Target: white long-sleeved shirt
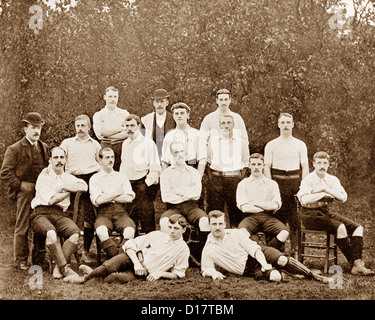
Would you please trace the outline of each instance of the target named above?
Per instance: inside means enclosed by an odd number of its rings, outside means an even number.
[[[153,231],[145,235],[129,240],[124,244],[123,249],[126,253],[126,249],[131,249],[137,252],[142,251],[144,258],[144,263],[149,273],[157,272],[158,271],[171,272],[175,274],[180,278],[185,277],[185,272],[188,267],[188,262],[190,251],[186,243],[182,237],[177,240],[172,240],[168,234],[160,231]]]
[[[239,275],[243,275],[248,257],[248,254],[255,259],[256,252],[262,248],[255,242],[251,240],[245,233],[239,229],[226,229],[224,237],[221,241],[216,240],[211,233],[207,236],[207,241],[202,252],[201,267],[202,275],[205,276],[209,273],[211,273],[215,270],[215,265],[217,265],[229,272],[234,273]]]

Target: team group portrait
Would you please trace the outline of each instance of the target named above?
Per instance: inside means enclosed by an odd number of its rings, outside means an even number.
[[[150,303],[164,300],[225,302],[209,312],[237,314],[229,301],[260,300],[374,300],[375,270],[375,162],[375,5],[368,0],[332,1],[288,0],[282,3],[256,0],[173,1],[169,0],[47,0],[19,1],[1,0],[0,5],[1,44],[0,79],[1,125],[0,300],[139,300]],[[140,315],[154,313],[151,304],[134,312]],[[193,314],[200,311],[193,308],[175,311]],[[165,311],[155,308],[155,315]]]

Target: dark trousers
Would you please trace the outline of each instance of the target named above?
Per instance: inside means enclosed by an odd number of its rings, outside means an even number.
[[[154,193],[149,191],[150,189],[145,182],[145,178],[130,181],[132,188],[136,195],[134,200],[130,205],[130,210],[128,210],[131,217],[136,223],[139,221],[141,225],[142,232],[147,233],[155,230],[155,213],[153,199]]]
[[[207,186],[207,196],[208,212],[215,210],[219,210],[224,212],[225,203],[227,204],[228,210],[228,214],[231,228],[235,228],[241,220],[242,216],[242,212],[238,209],[236,201],[236,192],[238,183],[242,180],[240,176],[229,177],[227,176],[218,176],[211,174],[209,178]]]

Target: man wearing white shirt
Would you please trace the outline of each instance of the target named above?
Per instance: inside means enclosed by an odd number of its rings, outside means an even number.
[[[167,279],[175,279],[184,278],[188,267],[189,249],[182,236],[186,229],[186,221],[184,217],[178,214],[174,214],[169,218],[167,233],[159,231],[154,231],[131,240],[127,241],[122,248],[123,252],[109,260],[105,261],[102,265],[93,270],[85,266],[81,266],[81,270],[86,274],[80,277],[74,276],[67,278],[65,282],[79,283],[83,283],[93,278],[102,278],[107,282],[125,282],[134,279],[134,275],[152,282],[162,278]],[[133,272],[129,277],[128,271]]]
[[[247,145],[249,144],[248,136],[244,120],[239,114],[234,112],[230,110],[231,99],[231,95],[228,89],[221,89],[216,92],[216,99],[217,109],[205,116],[201,124],[200,130],[201,140],[203,144],[207,146],[210,136],[220,134],[220,129],[219,120],[221,116],[226,115],[231,115],[234,121],[233,133],[235,137],[240,137],[245,140]]]
[[[203,250],[201,268],[202,276],[220,280],[225,278],[224,274],[216,269],[217,266],[230,273],[248,277],[253,277],[257,280],[266,280],[278,282],[282,280],[282,275],[278,269],[287,271],[293,274],[300,274],[307,278],[316,280],[324,283],[328,283],[329,279],[314,273],[301,263],[289,256],[289,258],[273,247],[260,247],[256,242],[251,240],[246,233],[239,229],[225,229],[226,226],[224,213],[217,210],[209,212],[209,222],[211,233],[207,236],[207,241]]]
[[[299,223],[294,195],[297,193],[301,181],[309,172],[307,149],[306,144],[292,135],[294,126],[293,115],[286,113],[281,113],[278,120],[278,125],[280,132],[280,136],[267,143],[265,147],[264,158],[265,160],[264,175],[268,178],[275,180],[279,186],[281,195],[282,205],[276,214],[276,217],[285,224],[288,223],[290,230],[291,254],[296,257],[298,242],[297,232]]]
[[[163,140],[165,136],[170,130],[174,129],[176,125],[172,115],[167,109],[169,104],[169,100],[170,94],[164,89],[156,89],[152,97],[154,110],[153,112],[147,114],[141,118],[141,122],[143,127],[142,129],[144,136],[153,140],[156,144],[160,160],[162,153]]]
[[[101,171],[93,175],[89,182],[90,198],[93,205],[97,207],[97,217],[95,223],[95,227],[96,233],[100,240],[108,259],[118,254],[117,244],[109,235],[114,229],[122,234],[124,242],[135,237],[135,225],[133,221],[129,216],[126,209],[126,204],[132,202],[135,196],[128,179],[126,175],[113,169],[114,159],[115,155],[111,148],[107,147],[99,150],[99,160],[101,167]]]
[[[274,215],[281,206],[281,199],[279,189],[277,183],[273,180],[267,178],[263,175],[264,159],[260,153],[255,153],[250,156],[250,165],[251,175],[247,178],[243,179],[238,185],[236,194],[237,206],[243,213],[243,218],[238,227],[247,231],[250,235],[262,231],[272,239],[268,245],[277,249],[281,250],[288,237],[289,233],[286,226],[279,220]]]
[[[31,204],[31,208],[34,210],[30,217],[31,227],[36,234],[41,234],[46,235],[46,243],[56,264],[53,275],[56,278],[65,277],[76,273],[69,267],[70,258],[76,251],[80,231],[76,224],[69,218],[66,212],[70,204],[70,192],[87,191],[87,184],[81,179],[79,179],[68,173],[64,172],[64,168],[66,163],[66,155],[64,149],[57,147],[51,151],[51,157],[50,166],[44,169],[40,174],[36,182],[36,195]],[[67,238],[61,247],[58,235]]]
[[[115,159],[114,170],[118,171],[120,166],[121,150],[122,143],[127,136],[124,125],[125,118],[129,115],[128,111],[117,106],[119,95],[118,89],[114,87],[108,87],[103,97],[106,103],[105,107],[93,115],[93,129],[97,138],[101,141],[101,147],[111,147],[115,153]]]
[[[224,115],[219,118],[220,135],[211,135],[209,141],[207,151],[207,160],[208,164],[207,173],[208,177],[207,190],[207,195],[208,211],[217,210],[224,211],[225,202],[227,203],[229,219],[231,227],[237,227],[241,213],[237,207],[236,202],[236,191],[238,183],[244,178],[247,167],[248,169],[249,155],[248,142],[240,136],[233,133],[235,122],[234,118],[230,115]]]
[[[141,126],[140,118],[136,115],[132,114],[126,118],[125,125],[128,138],[123,142],[122,149],[120,172],[125,174],[130,181],[132,188],[135,193],[135,200],[132,205],[132,217],[140,221],[142,232],[146,233],[155,230],[155,218],[152,188],[158,185],[161,168],[157,148],[153,140],[142,135],[140,130]]]
[[[161,158],[163,170],[173,163],[173,156],[170,149],[171,144],[176,141],[182,142],[185,146],[185,157],[187,164],[197,168],[202,178],[204,173],[207,155],[205,146],[200,145],[199,140],[199,130],[191,127],[188,122],[191,110],[187,104],[179,102],[173,105],[171,109],[176,124],[176,128],[168,132],[164,138]]]
[[[304,225],[309,229],[322,230],[326,230],[336,235],[336,243],[345,257],[352,266],[351,273],[355,275],[375,275],[374,272],[366,268],[362,259],[363,243],[363,226],[341,215],[329,212],[326,203],[322,199],[328,197],[342,203],[347,200],[347,195],[338,178],[327,173],[330,163],[330,156],[325,152],[319,151],[313,155],[313,165],[315,170],[307,175],[302,181],[297,196],[303,207],[304,213],[307,217],[303,221]]]

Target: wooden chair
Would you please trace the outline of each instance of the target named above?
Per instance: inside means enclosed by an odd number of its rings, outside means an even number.
[[[53,263],[52,258],[49,254],[46,246],[42,249],[38,248],[35,242],[35,235],[32,229],[30,227],[29,234],[29,260],[32,266],[37,263],[36,258],[39,253],[45,255],[45,259],[48,263],[49,267],[49,272],[52,273],[53,269]],[[71,218],[73,222],[77,224],[80,212],[80,199],[83,192],[80,191],[71,195],[71,204],[67,211],[71,213]],[[77,250],[74,256],[79,264],[79,255]],[[59,237],[62,245],[64,240],[64,239]]]
[[[330,233],[326,230],[314,230],[306,228],[303,224],[303,218],[307,216],[304,215],[303,208],[299,200],[295,194],[295,199],[297,207],[297,211],[299,218],[298,243],[298,260],[303,263],[304,258],[324,259],[324,273],[328,273],[328,268],[332,261],[337,265],[337,253],[336,236]],[[329,212],[333,199],[327,197],[320,200],[320,202],[324,202],[327,207]],[[324,254],[315,253],[320,250],[320,251],[324,251]],[[307,252],[306,249],[312,249],[315,251],[311,252],[312,251]],[[323,238],[323,242],[318,240]],[[310,219],[312,218],[308,216]],[[312,238],[312,240],[308,239]]]

